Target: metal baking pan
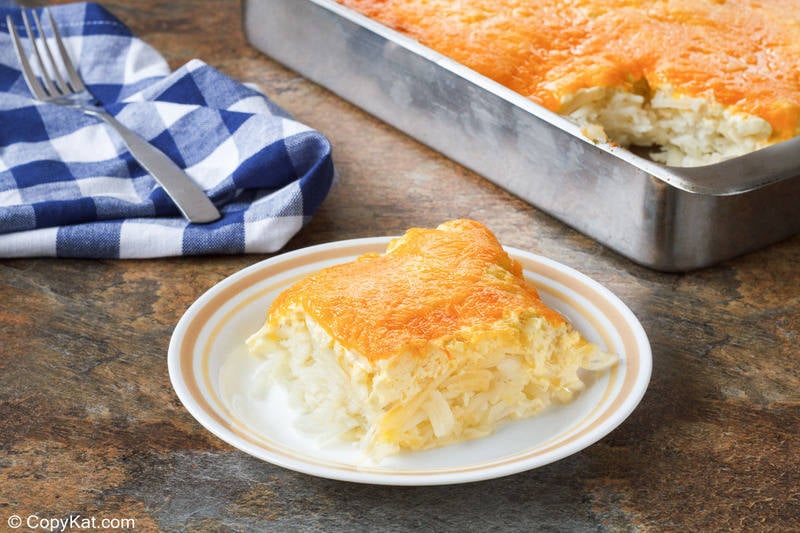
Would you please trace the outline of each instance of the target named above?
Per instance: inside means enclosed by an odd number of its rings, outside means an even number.
[[[244,30],[251,44],[276,60],[504,188],[637,263],[662,271],[685,271],[704,267],[800,233],[800,137],[714,165],[689,168],[666,167],[614,145],[596,144],[584,137],[575,124],[427,47],[330,0],[244,0],[243,9]]]

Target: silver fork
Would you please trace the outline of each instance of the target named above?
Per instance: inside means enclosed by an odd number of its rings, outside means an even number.
[[[132,155],[153,177],[163,188],[186,218],[192,223],[208,223],[220,218],[220,213],[198,185],[168,157],[94,103],[95,99],[86,88],[69,57],[56,24],[49,10],[45,9],[60,59],[65,69],[68,80],[63,77],[43,31],[37,11],[32,12],[38,40],[33,33],[28,17],[22,9],[23,22],[37,62],[43,83],[36,76],[28,60],[19,35],[9,15],[6,20],[26,83],[36,99],[49,103],[76,108],[87,114],[100,118],[117,131]],[[49,67],[45,65],[40,48],[40,43]]]

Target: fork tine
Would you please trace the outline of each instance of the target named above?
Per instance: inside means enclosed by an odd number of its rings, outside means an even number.
[[[31,67],[24,50],[18,33],[10,15],[6,15],[6,22],[11,34],[15,51],[19,59],[24,79],[34,97],[41,100],[47,98],[47,94],[44,89],[41,83],[35,75]]]
[[[75,92],[87,90],[74,66],[64,45],[62,38],[49,8],[45,8],[44,10],[47,16],[62,60],[66,68],[70,84]]]
[[[33,34],[28,17],[25,11],[21,10],[23,20],[30,43],[31,42],[35,57],[40,70],[41,78],[44,84],[48,96],[55,96],[59,94],[51,79],[40,54],[37,36]]]
[[[72,92],[66,83],[55,61],[41,24],[37,11],[32,11],[32,13],[37,32],[43,45],[44,50],[55,79],[55,84],[61,94],[66,95]]]

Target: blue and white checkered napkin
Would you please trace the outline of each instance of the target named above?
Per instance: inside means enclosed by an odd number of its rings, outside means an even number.
[[[50,8],[72,57],[91,92],[116,117],[173,159],[203,188],[224,215],[219,221],[205,225],[189,224],[150,175],[130,155],[116,133],[99,120],[75,110],[35,101],[24,82],[4,20],[10,12],[23,36],[24,30],[18,8],[0,8],[0,257],[47,256],[107,258],[126,258],[223,253],[264,253],[278,251],[310,217],[328,193],[334,179],[330,144],[323,135],[297,122],[260,93],[233,80],[196,59],[172,73],[163,58],[104,8],[88,2]]]

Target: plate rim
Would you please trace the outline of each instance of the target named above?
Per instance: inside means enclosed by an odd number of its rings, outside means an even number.
[[[321,251],[383,246],[396,236],[378,236],[331,241],[277,254],[245,267],[225,277],[201,294],[185,311],[175,326],[168,348],[168,368],[171,384],[180,401],[189,414],[207,430],[231,446],[259,459],[281,467],[319,477],[352,482],[385,485],[439,485],[472,482],[501,477],[541,467],[563,459],[591,446],[613,431],[628,418],[641,401],[648,387],[652,371],[652,351],[646,332],[632,310],[609,289],[589,276],[569,266],[539,254],[511,246],[503,247],[516,261],[522,259],[551,268],[593,290],[618,313],[633,335],[637,349],[636,358],[638,365],[632,389],[603,424],[565,446],[556,446],[552,451],[529,460],[513,461],[509,464],[475,469],[465,472],[429,471],[421,474],[381,471],[342,470],[324,466],[318,466],[286,456],[278,456],[269,450],[248,443],[218,424],[206,410],[195,401],[184,380],[181,354],[186,331],[199,312],[219,294],[236,282],[264,269],[311,255]],[[194,365],[197,355],[195,349],[191,359]],[[550,278],[533,270],[539,275]]]

